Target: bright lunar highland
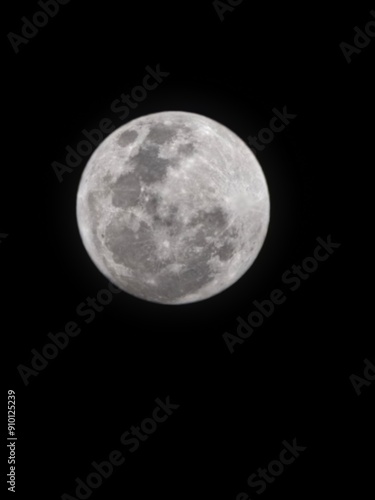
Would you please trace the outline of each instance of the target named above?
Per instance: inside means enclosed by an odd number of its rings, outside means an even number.
[[[129,294],[148,301],[164,304],[185,304],[209,298],[226,289],[238,280],[251,266],[263,245],[269,224],[270,205],[268,189],[261,167],[249,147],[229,129],[213,120],[197,114],[171,111],[147,115],[136,119],[117,129],[101,143],[91,157],[82,175],[77,196],[77,215],[79,230],[86,250],[100,271],[117,286]]]

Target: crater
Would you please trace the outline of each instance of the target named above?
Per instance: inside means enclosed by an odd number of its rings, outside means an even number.
[[[193,216],[188,225],[190,226],[201,225],[209,227],[209,234],[210,234],[218,230],[221,230],[225,228],[227,224],[227,215],[220,206],[210,209],[205,211],[199,210],[197,215]]]
[[[166,142],[170,142],[177,134],[176,127],[169,126],[162,124],[157,124],[151,128],[146,138],[146,139],[159,145],[165,144]]]
[[[187,144],[183,144],[178,147],[178,152],[181,156],[185,157],[190,156],[196,151],[196,149],[193,143],[189,143]]]
[[[201,229],[197,231],[192,235],[187,238],[188,245],[187,252],[189,256],[189,260],[191,255],[195,255],[194,250],[198,248],[207,248],[207,240],[205,232]]]
[[[93,240],[97,248],[100,248],[100,241],[98,237],[97,231],[99,223],[99,209],[97,199],[95,192],[90,191],[87,195],[87,202],[88,208],[87,213],[89,218],[89,222],[92,233]]]
[[[151,184],[162,180],[166,177],[169,161],[158,156],[159,150],[158,146],[148,146],[146,147],[142,147],[137,154],[131,157],[131,162],[134,167],[135,172],[145,184]]]
[[[96,197],[93,191],[87,193],[87,202],[89,209],[88,213],[90,214],[90,217],[95,218],[93,219],[97,220],[97,208]]]
[[[152,195],[146,203],[146,209],[148,213],[152,216],[154,223],[160,227],[162,226],[167,229],[170,236],[173,236],[177,234],[181,231],[181,225],[178,220],[178,206],[172,204],[166,207],[160,208],[160,199],[156,195]]]
[[[137,204],[139,200],[141,192],[141,186],[139,177],[133,172],[121,175],[116,182],[111,185],[112,193],[113,191],[112,199],[112,203],[114,207],[128,208]]]
[[[146,210],[150,215],[155,216],[156,213],[159,205],[160,199],[157,195],[153,194],[149,196],[149,197],[145,203]]]
[[[212,271],[207,263],[203,260],[196,262],[194,266],[190,268],[190,264],[185,267],[179,272],[173,272],[169,270],[165,273],[160,275],[157,281],[157,288],[164,301],[174,302],[180,298],[198,291],[203,286],[209,283],[213,279]]]
[[[233,243],[229,241],[228,242],[224,242],[217,251],[217,254],[220,260],[225,262],[226,261],[230,260],[234,254],[236,249]]]
[[[215,252],[218,256],[220,260],[224,262],[230,260],[233,256],[236,251],[236,247],[235,243],[239,237],[238,230],[235,226],[231,225],[228,229],[223,232],[221,242]]]
[[[123,132],[119,137],[117,141],[117,142],[121,147],[125,147],[129,145],[134,142],[137,138],[138,137],[138,133],[134,130],[130,130]]]
[[[107,226],[105,236],[105,243],[107,247],[112,253],[113,259],[116,263],[132,269],[136,276],[141,280],[143,272],[150,272],[155,273],[160,263],[155,262],[156,248],[151,228],[145,222],[141,222],[138,230],[134,231],[118,220],[114,220]]]
[[[177,219],[178,207],[175,205],[171,205],[168,207],[168,211],[166,215],[161,218],[163,222],[166,226],[171,227],[176,225]]]

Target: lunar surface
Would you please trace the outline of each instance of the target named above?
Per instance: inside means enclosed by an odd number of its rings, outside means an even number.
[[[204,116],[185,112],[163,112],[138,118],[117,129],[101,143],[91,157],[82,175],[77,196],[77,215],[79,230],[86,250],[100,271],[116,285],[129,294],[148,301],[164,304],[181,304],[199,301],[215,295],[232,285],[249,269],[262,247],[269,223],[270,204],[267,184],[260,165],[248,146],[228,128]]]

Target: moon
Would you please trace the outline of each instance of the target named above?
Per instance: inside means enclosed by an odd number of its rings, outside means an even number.
[[[176,111],[167,111],[143,116],[123,125],[106,138],[93,153],[83,172],[78,189],[76,210],[79,231],[85,248],[98,269],[112,282],[124,291],[138,298],[157,303],[175,305],[195,302],[207,299],[230,287],[250,268],[264,243],[269,223],[270,205],[268,188],[262,169],[249,147],[234,133],[222,124],[199,114]]]

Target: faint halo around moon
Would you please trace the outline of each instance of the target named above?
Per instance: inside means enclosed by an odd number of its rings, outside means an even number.
[[[87,252],[100,271],[117,286],[129,294],[148,301],[164,304],[183,304],[207,299],[226,289],[238,280],[252,265],[264,242],[269,224],[270,202],[266,181],[259,163],[250,149],[241,139],[226,127],[213,120],[198,114],[171,111],[152,114],[138,118],[117,129],[101,143],[91,157],[82,175],[77,196],[77,215],[79,230]]]

